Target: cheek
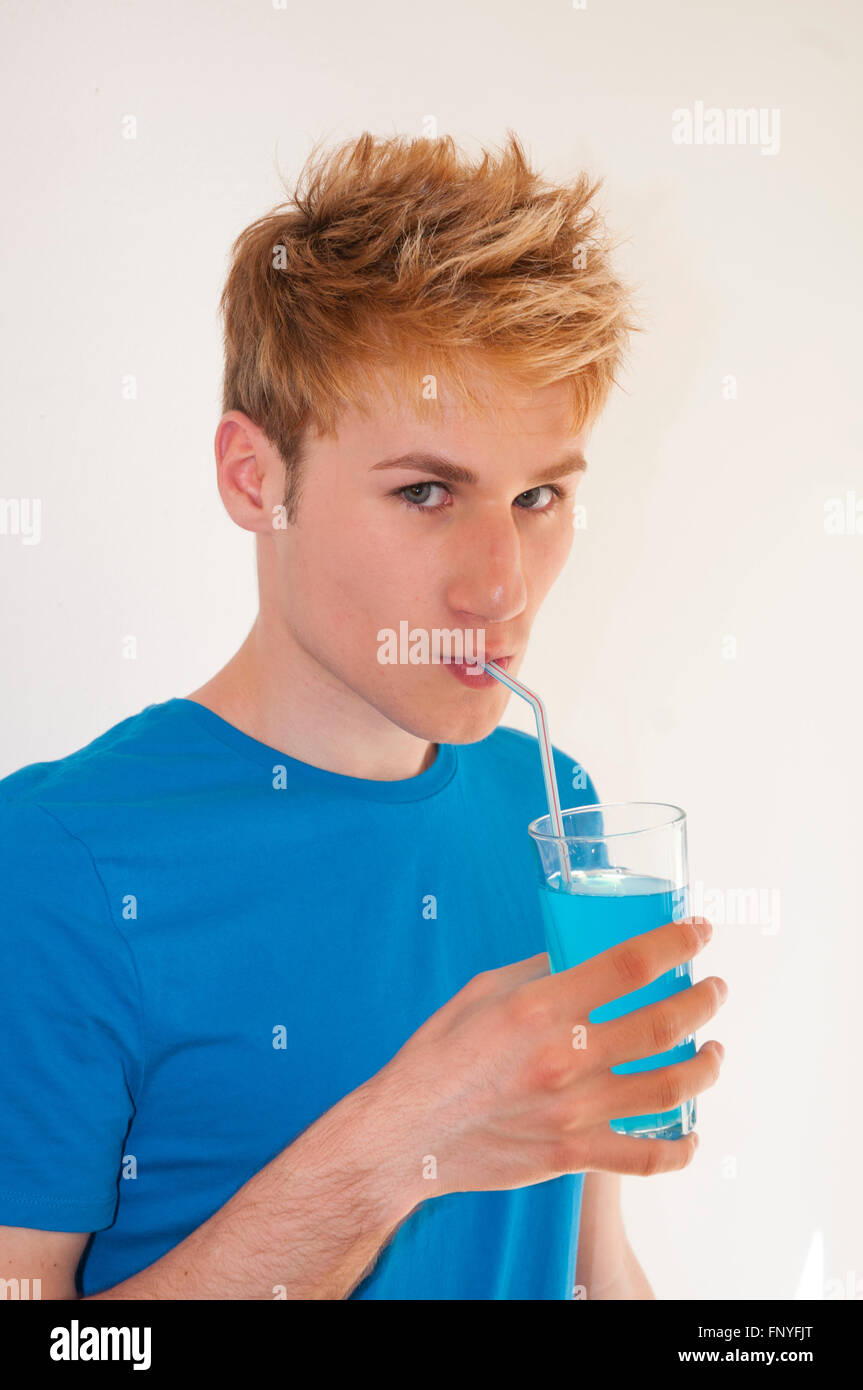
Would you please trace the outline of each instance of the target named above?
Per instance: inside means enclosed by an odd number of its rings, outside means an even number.
[[[566,563],[573,544],[573,530],[572,519],[568,518],[563,524],[555,527],[553,533],[538,537],[532,542],[529,554],[529,562],[533,581],[536,588],[543,592],[548,589],[558,576]]]
[[[446,573],[446,551],[439,545],[435,547],[432,536],[419,529],[423,519],[412,527],[396,514],[392,517],[375,509],[365,518],[359,514],[344,531],[338,556],[333,555],[332,566],[347,600],[353,607],[414,608],[415,603],[439,587],[442,573]]]
[[[423,621],[418,606],[434,584],[427,553],[413,542],[413,537],[393,534],[392,528],[385,534],[373,524],[375,517],[365,517],[355,509],[345,515],[309,516],[292,546],[284,581],[285,593],[306,615],[326,616],[329,623],[340,629],[352,622],[363,630],[396,625],[400,619],[419,613],[416,621]]]
[[[360,584],[374,552],[367,530],[357,512],[349,506],[340,506],[338,501],[316,495],[306,497],[296,530],[287,530],[285,537],[287,552],[286,569],[294,592],[310,594],[340,590],[353,578]]]

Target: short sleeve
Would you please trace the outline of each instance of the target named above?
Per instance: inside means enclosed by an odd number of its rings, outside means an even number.
[[[48,1230],[90,1232],[112,1225],[116,1210],[124,1143],[132,1118],[141,1069],[140,991],[130,948],[113,919],[106,892],[90,850],[49,811],[37,805],[0,799],[0,1013],[4,1051],[0,1065],[0,1224]]]

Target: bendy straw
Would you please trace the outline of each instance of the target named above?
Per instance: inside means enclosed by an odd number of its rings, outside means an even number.
[[[539,696],[493,661],[485,662],[477,661],[484,671],[506,686],[533,707],[551,822],[554,835],[560,839],[559,849],[562,871],[562,882],[569,884],[571,880],[567,848],[565,843],[561,808],[554,769],[548,719],[544,705]]]

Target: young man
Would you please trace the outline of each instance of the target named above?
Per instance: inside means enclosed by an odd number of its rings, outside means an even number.
[[[706,1022],[719,1006],[715,981],[588,1031],[588,1048],[572,1049],[572,1028],[599,1004],[694,956],[703,939],[693,924],[674,923],[559,976],[548,972],[527,823],[544,809],[537,741],[500,725],[509,692],[463,664],[380,660],[385,632],[461,631],[518,673],[534,618],[571,548],[574,493],[590,428],[609,393],[629,325],[585,177],[570,187],[547,186],[530,169],[514,136],[500,155],[472,164],[449,141],[362,138],[311,162],[292,200],[239,236],[223,298],[226,332],[225,412],[215,435],[219,490],[232,520],[256,536],[260,610],[245,642],[220,673],[189,695],[150,705],[66,758],[25,767],[0,782],[0,889],[4,902],[0,996],[8,1058],[0,1073],[0,1275],[41,1280],[43,1298],[548,1299],[653,1297],[620,1220],[619,1177],[685,1167],[696,1141],[638,1140],[613,1133],[609,1119],[675,1104],[716,1081],[718,1044],[676,1066],[624,1077],[610,1066],[670,1045]],[[555,749],[558,782],[569,805],[597,802],[596,787],[573,759]]]

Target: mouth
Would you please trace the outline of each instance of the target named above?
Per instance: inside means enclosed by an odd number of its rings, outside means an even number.
[[[476,689],[488,689],[501,685],[494,677],[486,672],[476,670],[477,663],[454,662],[445,664],[450,673],[465,686]],[[496,665],[506,670],[513,659],[513,654],[501,655],[493,655],[487,652],[485,658],[486,664],[492,661]]]

